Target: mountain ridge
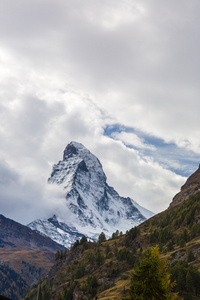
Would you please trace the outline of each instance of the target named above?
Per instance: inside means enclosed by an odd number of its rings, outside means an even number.
[[[6,242],[6,244],[10,243],[10,246],[13,245],[20,247],[27,250],[38,250],[42,248],[45,250],[49,251],[54,253],[55,251],[59,249],[59,250],[64,249],[61,245],[55,242],[48,237],[40,234],[40,233],[35,231],[31,229],[27,226],[21,224],[11,219],[5,217],[4,215],[0,214],[0,239],[4,240],[5,238]]]
[[[48,183],[58,185],[62,189],[65,200],[65,206],[62,215],[55,214],[58,222],[53,231],[59,235],[51,234],[52,221],[50,225],[49,219],[36,220],[28,224],[29,227],[48,235],[53,239],[62,244],[62,240],[66,240],[64,244],[67,248],[84,234],[91,240],[97,240],[99,234],[104,231],[107,236],[111,236],[112,233],[118,229],[124,232],[132,227],[141,223],[154,214],[141,206],[129,197],[125,198],[120,196],[115,189],[107,184],[107,179],[99,159],[81,144],[76,142],[71,142],[66,147],[63,154],[63,160],[54,165],[50,178],[48,179]],[[73,228],[72,232],[77,232],[77,237],[70,235],[70,228]],[[65,230],[65,225],[68,225],[68,231]],[[63,232],[63,239],[61,229]],[[66,239],[68,235],[68,242]]]

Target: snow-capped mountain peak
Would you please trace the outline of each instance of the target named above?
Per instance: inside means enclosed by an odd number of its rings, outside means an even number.
[[[153,213],[143,208],[130,198],[120,197],[118,193],[111,187],[107,183],[107,179],[100,162],[92,153],[81,144],[76,142],[72,142],[64,149],[63,160],[54,165],[51,175],[47,182],[50,184],[58,184],[63,191],[63,195],[66,204],[64,216],[55,216],[46,220],[36,220],[28,226],[46,234],[58,242],[63,239],[58,236],[62,235],[61,230],[67,232],[69,243],[73,242],[73,238],[69,238],[70,232],[72,237],[79,237],[83,234],[92,239],[96,239],[103,230],[108,237],[117,230],[124,232],[134,226],[146,220],[146,216],[151,217]],[[51,229],[53,225],[56,230]],[[56,238],[56,232],[59,233]],[[65,235],[65,240],[68,238]]]

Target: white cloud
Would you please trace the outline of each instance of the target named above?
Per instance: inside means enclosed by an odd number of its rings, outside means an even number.
[[[128,146],[132,146],[137,148],[146,149],[155,150],[156,148],[152,145],[146,144],[143,139],[139,138],[136,134],[132,133],[124,132],[117,133],[119,132],[113,132],[111,135],[111,137],[117,140],[121,140],[124,144]]]
[[[130,196],[141,204],[155,211],[166,208],[174,194],[178,191],[185,179],[166,169],[153,158],[142,156],[140,152],[125,147],[120,141],[136,146],[141,150],[150,150],[149,145],[141,137],[128,133],[115,134],[116,142],[103,135],[105,126],[117,123],[137,129],[148,135],[160,138],[167,142],[173,142],[185,150],[200,153],[199,94],[199,80],[200,70],[199,66],[200,30],[198,13],[200,4],[198,0],[184,1],[155,1],[149,0],[137,1],[75,0],[57,0],[31,1],[19,0],[16,4],[6,0],[0,4],[0,32],[1,38],[0,61],[0,155],[9,170],[7,173],[8,188],[2,187],[4,197],[0,196],[1,211],[23,222],[27,222],[28,214],[24,217],[24,207],[36,212],[33,199],[41,198],[40,204],[45,207],[47,198],[46,181],[51,171],[49,163],[53,164],[62,158],[62,152],[69,141],[74,140],[82,143],[99,157],[102,162],[110,183],[123,195]],[[17,204],[11,213],[8,207],[8,202]],[[50,206],[54,207],[52,199]],[[5,168],[0,171],[5,173]]]

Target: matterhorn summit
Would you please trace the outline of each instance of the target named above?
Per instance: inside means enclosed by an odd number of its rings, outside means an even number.
[[[63,192],[63,198],[65,198],[65,206],[62,210],[62,213],[58,213],[48,219],[42,219],[36,220],[28,225],[30,228],[38,231],[48,236],[57,242],[69,248],[71,243],[73,243],[84,235],[92,240],[96,240],[101,232],[103,231],[107,237],[117,230],[124,232],[141,223],[155,214],[142,207],[130,198],[121,197],[114,189],[107,184],[107,179],[100,162],[92,153],[81,144],[76,142],[72,142],[64,149],[63,160],[54,165],[51,175],[47,182],[50,184],[58,185]]]

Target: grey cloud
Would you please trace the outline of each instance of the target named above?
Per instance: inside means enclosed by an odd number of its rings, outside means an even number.
[[[0,161],[0,189],[1,193],[0,200],[0,205],[1,213],[11,218],[17,219],[18,221],[23,220],[29,219],[32,214],[32,204],[39,200],[41,198],[41,194],[33,183],[34,182],[28,182],[24,183],[21,181],[20,174],[18,173],[11,167],[7,163]],[[29,213],[29,217],[27,217],[28,215]]]
[[[23,178],[23,174],[20,174],[20,170],[16,171],[13,168],[3,161],[0,161],[0,213],[8,217],[24,224],[27,224],[34,219],[39,218],[47,217],[54,213],[58,209],[62,209],[64,202],[63,196],[61,199],[61,191],[55,187],[48,186],[46,177],[45,179],[44,177],[42,182],[40,177],[39,180],[33,176],[30,180],[30,178]]]
[[[2,161],[0,161],[0,184],[4,186],[4,185],[8,186],[11,182],[11,184],[17,182],[18,178],[17,173],[13,170],[12,169],[6,162]]]
[[[5,34],[5,43],[13,42],[13,51],[17,51],[19,40],[22,44],[17,53],[36,62],[46,68],[54,68],[56,63],[57,70],[71,73],[75,76],[79,83],[84,82],[88,85],[88,81],[97,88],[118,87],[119,82],[122,87],[127,88],[127,84],[134,83],[146,85],[149,81],[152,85],[173,85],[174,81],[181,84],[185,81],[189,81],[199,73],[198,63],[199,44],[197,39],[199,31],[196,18],[198,5],[196,1],[189,2],[183,1],[181,7],[177,7],[170,1],[163,6],[157,1],[153,4],[145,1],[140,5],[144,7],[144,14],[132,14],[132,19],[127,23],[125,17],[119,25],[110,30],[102,25],[105,18],[110,19],[115,15],[123,14],[123,7],[126,12],[131,8],[131,4],[125,0],[118,8],[114,0],[108,5],[102,6],[102,1],[96,1],[94,5],[90,0],[85,2],[77,1],[71,2],[55,1],[35,1],[28,4],[21,0],[15,8],[5,4],[2,10],[3,17],[11,14],[10,18],[2,19],[3,26],[0,27]],[[11,30],[20,27],[17,32]],[[189,9],[192,5],[193,10]]]
[[[64,113],[63,109],[63,105],[57,104],[49,105],[43,101],[35,97],[31,96],[23,96],[18,102],[18,104],[11,109],[7,108],[5,113],[1,116],[1,127],[4,132],[6,132],[7,137],[2,145],[5,151],[10,151],[13,155],[17,156],[24,155],[29,155],[33,157],[41,147],[45,140],[45,135],[49,129],[49,125],[56,117],[61,115]]]
[[[117,189],[121,196],[131,197],[141,205],[156,212],[160,211],[167,208],[173,197],[180,189],[186,178],[175,174],[169,170],[165,169],[151,158],[149,157],[140,157],[138,151],[126,148],[122,143],[105,139],[103,143],[96,143],[98,146],[94,152],[100,159],[103,165],[103,168],[107,176],[108,184]]]

